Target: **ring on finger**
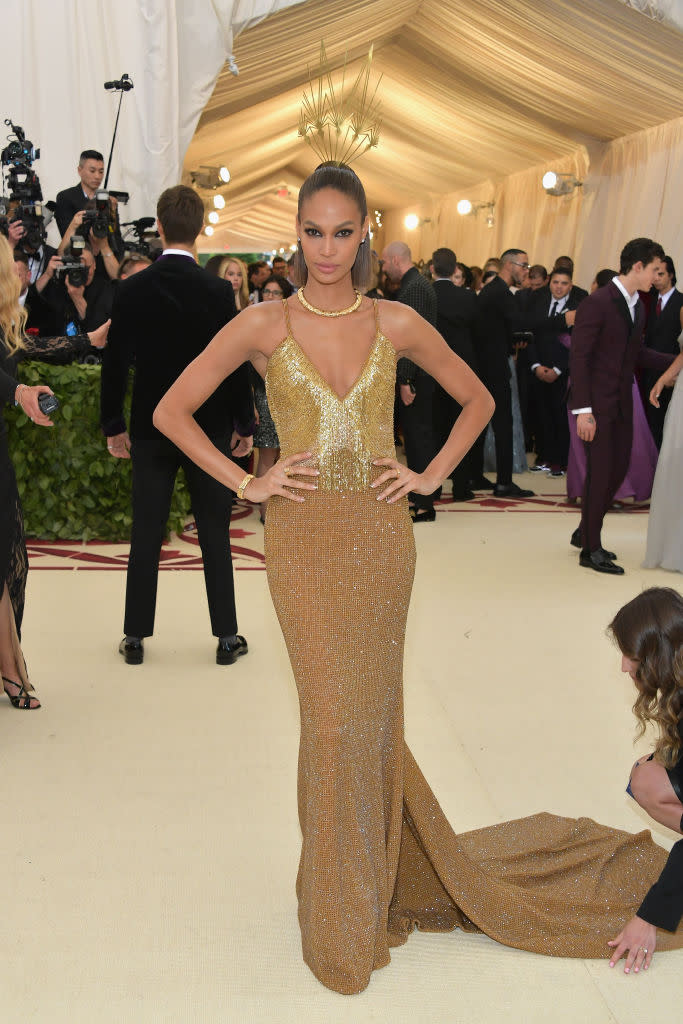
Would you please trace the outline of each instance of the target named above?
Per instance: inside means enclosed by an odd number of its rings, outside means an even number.
[[[283,470],[284,473],[286,477],[289,477],[290,476],[292,471],[291,470],[289,467],[285,467]]]

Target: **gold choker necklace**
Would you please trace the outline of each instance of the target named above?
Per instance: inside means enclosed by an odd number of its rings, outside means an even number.
[[[303,292],[303,288],[299,288],[297,292],[298,299],[304,307],[310,312],[322,317],[341,317],[352,313],[359,309],[363,297],[360,291],[356,291],[356,298],[353,304],[344,309],[331,311],[319,309],[309,303],[306,299]]]

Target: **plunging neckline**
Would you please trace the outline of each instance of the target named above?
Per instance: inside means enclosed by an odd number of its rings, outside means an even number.
[[[278,345],[271,355],[266,368],[266,379],[272,358],[285,342],[289,340],[295,345],[298,352],[308,366],[333,398],[341,405],[345,404],[350,397],[357,389],[363,380],[380,341],[383,336],[381,330],[377,329],[372,343],[356,380],[343,397],[339,395],[318,369],[305,352],[293,334],[290,330],[286,336]]]

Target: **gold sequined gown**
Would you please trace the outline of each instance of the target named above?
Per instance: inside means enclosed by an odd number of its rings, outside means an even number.
[[[546,813],[456,837],[404,742],[402,680],[404,636],[415,563],[413,529],[406,503],[378,502],[369,485],[378,473],[371,460],[396,455],[392,436],[396,353],[377,321],[376,338],[357,382],[342,400],[332,391],[293,338],[285,304],[287,335],[270,358],[266,376],[267,396],[284,455],[311,451],[320,473],[317,492],[307,492],[304,505],[276,496],[269,501],[265,535],[268,582],[294,672],[300,702],[301,730],[298,775],[298,805],[303,841],[296,887],[304,959],[322,984],[345,995],[365,989],[373,970],[390,962],[389,947],[403,943],[413,929],[481,931],[510,946],[561,956],[605,957],[607,940],[618,934],[660,872],[667,855],[643,833],[636,836],[607,829],[587,819],[562,819]],[[660,933],[659,948],[683,944],[683,937]]]

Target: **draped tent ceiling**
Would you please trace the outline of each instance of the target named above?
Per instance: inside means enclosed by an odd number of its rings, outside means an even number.
[[[674,25],[653,20],[620,0],[481,0],[303,0],[240,34],[233,49],[241,74],[236,78],[224,67],[184,159],[185,181],[197,167],[228,165],[233,179],[222,191],[227,201],[213,237],[202,239],[202,249],[264,251],[293,242],[297,187],[319,160],[296,134],[302,95],[308,82],[307,66],[316,68],[320,41],[324,40],[329,61],[341,74],[346,52],[353,72],[374,43],[373,76],[381,75],[382,129],[379,147],[360,158],[355,165],[364,182],[372,208],[388,211],[448,194],[473,195],[477,184],[498,182],[531,166],[556,164],[581,149],[588,154],[605,143],[678,117],[683,110],[682,32]],[[281,185],[288,186],[289,196],[276,195]]]

